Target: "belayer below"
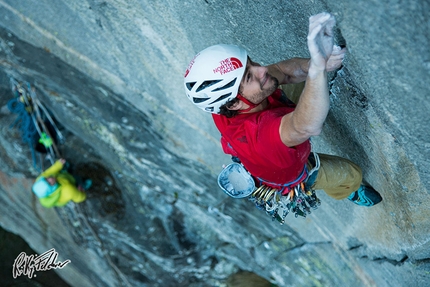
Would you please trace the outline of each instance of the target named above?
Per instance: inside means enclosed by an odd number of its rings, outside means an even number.
[[[84,183],[84,185],[77,184],[76,180],[67,170],[63,169],[66,163],[66,159],[59,159],[50,167],[37,177],[32,187],[32,191],[39,199],[41,205],[47,208],[58,206],[64,206],[70,201],[77,203],[83,202],[86,198],[85,190],[87,190],[91,185],[91,180],[87,179]]]

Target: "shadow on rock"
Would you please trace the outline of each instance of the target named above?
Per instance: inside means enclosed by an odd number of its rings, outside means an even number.
[[[116,219],[121,219],[124,215],[125,207],[120,188],[118,187],[114,178],[106,168],[100,164],[95,162],[78,163],[74,168],[73,174],[83,179],[92,179],[92,184],[87,193],[87,201],[91,201],[91,208],[97,210],[101,216],[106,217],[104,216],[114,215]],[[91,213],[94,211],[87,211]]]

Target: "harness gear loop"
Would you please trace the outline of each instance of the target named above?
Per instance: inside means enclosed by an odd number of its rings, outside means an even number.
[[[316,178],[320,164],[318,153],[312,152],[309,158],[309,163],[313,166],[311,170],[307,172],[307,167],[303,168],[306,174],[306,178],[301,174],[298,179],[290,183],[285,184],[278,189],[265,185],[264,182],[253,192],[249,198],[253,202],[254,202],[257,208],[265,210],[267,214],[271,216],[272,220],[276,220],[282,224],[285,222],[285,218],[290,212],[294,213],[296,218],[300,216],[305,217],[311,213],[311,209],[317,209],[321,202],[312,188]]]
[[[266,185],[264,181],[258,178],[260,185],[256,188],[254,178],[236,158],[232,158],[236,161],[223,168],[218,177],[218,183],[221,189],[228,195],[234,198],[243,198],[248,197],[249,200],[253,202],[257,208],[263,210],[275,220],[283,224],[287,215],[291,212],[297,217],[305,217],[311,213],[311,209],[317,209],[321,202],[312,188],[320,167],[320,161],[317,153],[313,152],[309,155],[308,162],[311,168],[309,172],[307,166],[304,167],[303,171],[296,180],[286,184],[280,185],[277,189],[271,185]]]

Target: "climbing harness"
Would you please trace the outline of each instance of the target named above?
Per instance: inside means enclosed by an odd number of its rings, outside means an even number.
[[[220,187],[225,193],[234,198],[242,198],[246,197],[255,204],[258,209],[263,210],[275,220],[283,224],[287,215],[294,212],[296,218],[300,216],[305,217],[311,213],[311,209],[317,209],[321,202],[312,188],[316,178],[320,165],[318,154],[314,152],[308,157],[312,167],[309,172],[305,165],[304,171],[297,180],[283,185],[279,188],[274,188],[264,184],[259,179],[260,184],[258,188],[255,187],[255,180],[242,164],[235,162],[224,168],[218,177],[218,183]]]
[[[8,101],[7,106],[11,112],[18,114],[18,117],[10,127],[18,126],[23,141],[29,145],[31,152],[34,166],[36,169],[43,170],[43,167],[38,167],[35,154],[35,143],[40,142],[44,147],[48,154],[48,158],[53,165],[56,158],[61,158],[61,155],[55,143],[57,141],[61,144],[65,143],[65,139],[47,110],[40,101],[37,96],[34,88],[28,83],[20,83],[13,78],[10,78],[11,88],[14,98]],[[47,126],[47,122],[53,128],[56,137],[55,141]]]

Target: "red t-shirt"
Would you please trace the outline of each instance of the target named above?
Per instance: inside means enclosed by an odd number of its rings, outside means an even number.
[[[269,104],[265,110],[258,112],[246,114],[240,114],[232,118],[228,118],[224,116],[213,114],[214,121],[222,136],[221,141],[224,152],[238,157],[247,170],[255,177],[267,185],[274,187],[278,187],[294,181],[302,175],[306,163],[311,150],[309,139],[301,144],[294,147],[289,147],[285,146],[280,137],[279,129],[281,120],[284,115],[294,111],[294,107],[289,107],[282,103],[278,99],[281,94],[281,90],[277,90],[275,93],[268,97]]]

